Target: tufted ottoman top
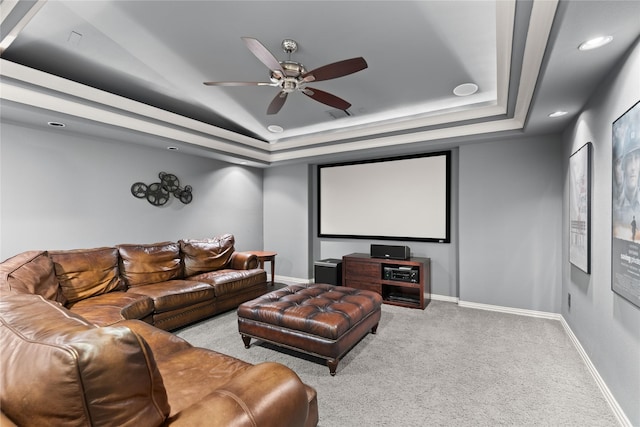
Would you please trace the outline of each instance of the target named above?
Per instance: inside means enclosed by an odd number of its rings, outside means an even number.
[[[374,292],[346,287],[323,284],[310,284],[308,285],[292,285],[269,293],[240,305],[238,309],[238,316],[247,319],[307,333],[329,339],[337,339],[370,314],[380,309],[382,302],[381,296]]]

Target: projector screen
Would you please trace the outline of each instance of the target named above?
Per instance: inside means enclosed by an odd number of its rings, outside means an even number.
[[[424,241],[450,243],[450,185],[451,151],[357,162],[318,165],[318,237],[330,237]]]

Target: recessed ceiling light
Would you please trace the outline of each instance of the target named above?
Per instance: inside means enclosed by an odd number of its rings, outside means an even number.
[[[457,96],[468,96],[473,94],[477,92],[478,88],[477,84],[471,83],[464,83],[454,88],[453,93]]]
[[[585,41],[579,45],[578,49],[582,51],[594,49],[601,47],[609,43],[613,40],[613,36],[601,36]]]
[[[272,124],[267,127],[268,130],[273,133],[280,133],[284,131],[283,127],[282,127],[278,125],[274,125]]]
[[[47,123],[49,126],[56,127],[63,127],[67,126],[65,124],[60,122],[51,121]]]
[[[566,111],[560,111],[560,110],[549,114],[548,116],[552,118],[560,117],[565,115],[569,113]]]
[[[172,151],[178,151],[178,147],[174,146],[170,146],[166,148],[169,150]]]

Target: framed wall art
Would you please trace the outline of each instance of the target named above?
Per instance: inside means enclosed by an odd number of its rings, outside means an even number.
[[[569,211],[570,229],[570,243],[569,248],[570,262],[577,267],[587,273],[590,273],[591,245],[591,165],[591,144],[587,143],[570,156],[570,207]]]
[[[612,290],[640,308],[640,229],[640,193],[639,189],[640,181],[640,100],[615,121],[612,126]]]

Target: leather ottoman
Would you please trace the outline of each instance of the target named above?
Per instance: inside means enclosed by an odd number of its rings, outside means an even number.
[[[306,285],[292,285],[263,295],[253,300],[241,304],[237,310],[239,330],[246,348],[250,347],[251,337],[326,359],[331,375],[335,375],[336,369],[340,359],[370,331],[375,335],[381,315],[382,298],[376,292],[326,284],[310,284]]]
[[[314,283],[307,285],[293,285],[267,293],[251,301],[247,301],[238,307],[238,327],[246,348],[250,347],[251,337],[326,359],[331,375],[335,375],[339,360],[370,331],[375,335],[380,319],[382,297],[374,292],[340,286]]]

